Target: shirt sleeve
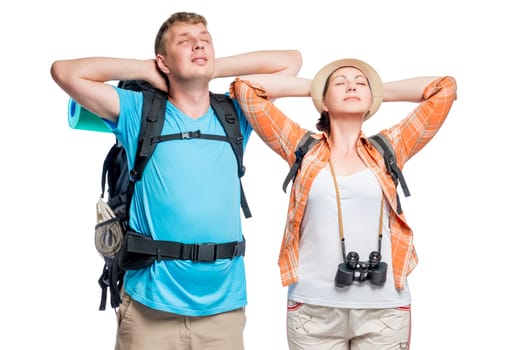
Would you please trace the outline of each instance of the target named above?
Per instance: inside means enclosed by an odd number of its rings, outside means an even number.
[[[437,79],[428,84],[425,88],[423,94],[423,101],[406,117],[399,123],[388,129],[385,133],[390,139],[396,151],[397,161],[401,169],[406,161],[412,157],[422,149],[436,134],[448,116],[451,107],[456,98],[456,83],[453,77],[446,76]]]
[[[255,83],[237,78],[230,86],[230,94],[237,100],[249,123],[262,140],[274,151],[291,164],[295,158],[294,151],[301,137],[307,130],[303,128],[288,117],[270,101],[267,92],[260,86]]]

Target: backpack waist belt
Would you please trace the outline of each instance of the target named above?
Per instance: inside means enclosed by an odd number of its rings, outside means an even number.
[[[154,240],[149,237],[131,231],[126,232],[126,249],[128,253],[148,255],[156,258],[156,260],[191,260],[197,262],[213,262],[218,259],[232,258],[245,255],[245,250],[246,244],[245,240],[218,244],[214,243],[186,244],[178,242],[157,240]]]

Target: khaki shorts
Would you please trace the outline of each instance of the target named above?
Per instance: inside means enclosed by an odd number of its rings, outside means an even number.
[[[183,350],[197,349],[202,350],[244,350],[243,335],[246,319],[244,308],[209,316],[195,317],[183,316],[151,309],[131,299],[128,295],[124,293],[123,300],[117,312],[117,337],[115,350],[166,350],[170,349]]]
[[[357,309],[335,308],[299,303],[289,300],[287,315],[287,333],[289,350],[350,350],[408,350],[409,346],[411,323],[410,306],[382,309]]]

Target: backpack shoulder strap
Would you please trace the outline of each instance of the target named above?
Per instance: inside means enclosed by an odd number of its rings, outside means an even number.
[[[302,162],[304,156],[315,144],[319,142],[319,140],[312,136],[313,132],[309,131],[303,135],[296,148],[295,153],[296,158],[294,163],[291,167],[289,172],[284,181],[283,186],[283,191],[286,192],[289,182],[294,181]]]
[[[392,178],[396,187],[400,181],[400,183],[405,197],[410,197],[410,192],[406,182],[401,170],[398,166],[396,160],[393,148],[387,138],[382,134],[379,133],[369,137],[369,140],[376,149],[381,153],[383,157],[385,162],[386,168],[388,172]],[[402,213],[402,210],[399,197],[397,192],[398,214]]]
[[[143,91],[144,98],[143,103],[141,125],[135,158],[134,167],[129,171],[130,179],[126,195],[127,197],[126,214],[129,218],[129,210],[136,182],[140,180],[146,165],[152,155],[157,143],[153,141],[157,139],[160,134],[164,124],[167,99],[167,94],[161,91]]]
[[[227,140],[231,145],[237,161],[238,173],[239,179],[245,174],[245,168],[243,164],[243,136],[241,132],[237,112],[231,98],[224,94],[218,94],[210,92],[210,103],[226,133]],[[248,218],[252,216],[246,199],[241,180],[240,180],[241,192],[241,204],[245,217]]]
[[[143,171],[157,144],[158,143],[153,141],[160,136],[164,123],[167,99],[167,95],[163,92],[159,91],[155,92],[151,91],[143,91],[144,100],[143,102],[141,126],[135,159],[134,166],[130,173],[133,182],[140,181]]]

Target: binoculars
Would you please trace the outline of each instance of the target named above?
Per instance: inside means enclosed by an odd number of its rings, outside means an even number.
[[[341,288],[347,287],[355,281],[362,283],[368,281],[372,284],[378,286],[382,286],[385,284],[387,276],[387,265],[385,262],[381,262],[381,254],[377,251],[372,251],[369,255],[369,261],[359,261],[359,256],[357,252],[352,251],[347,254],[347,258],[346,262],[339,264],[335,279],[335,286]]]

